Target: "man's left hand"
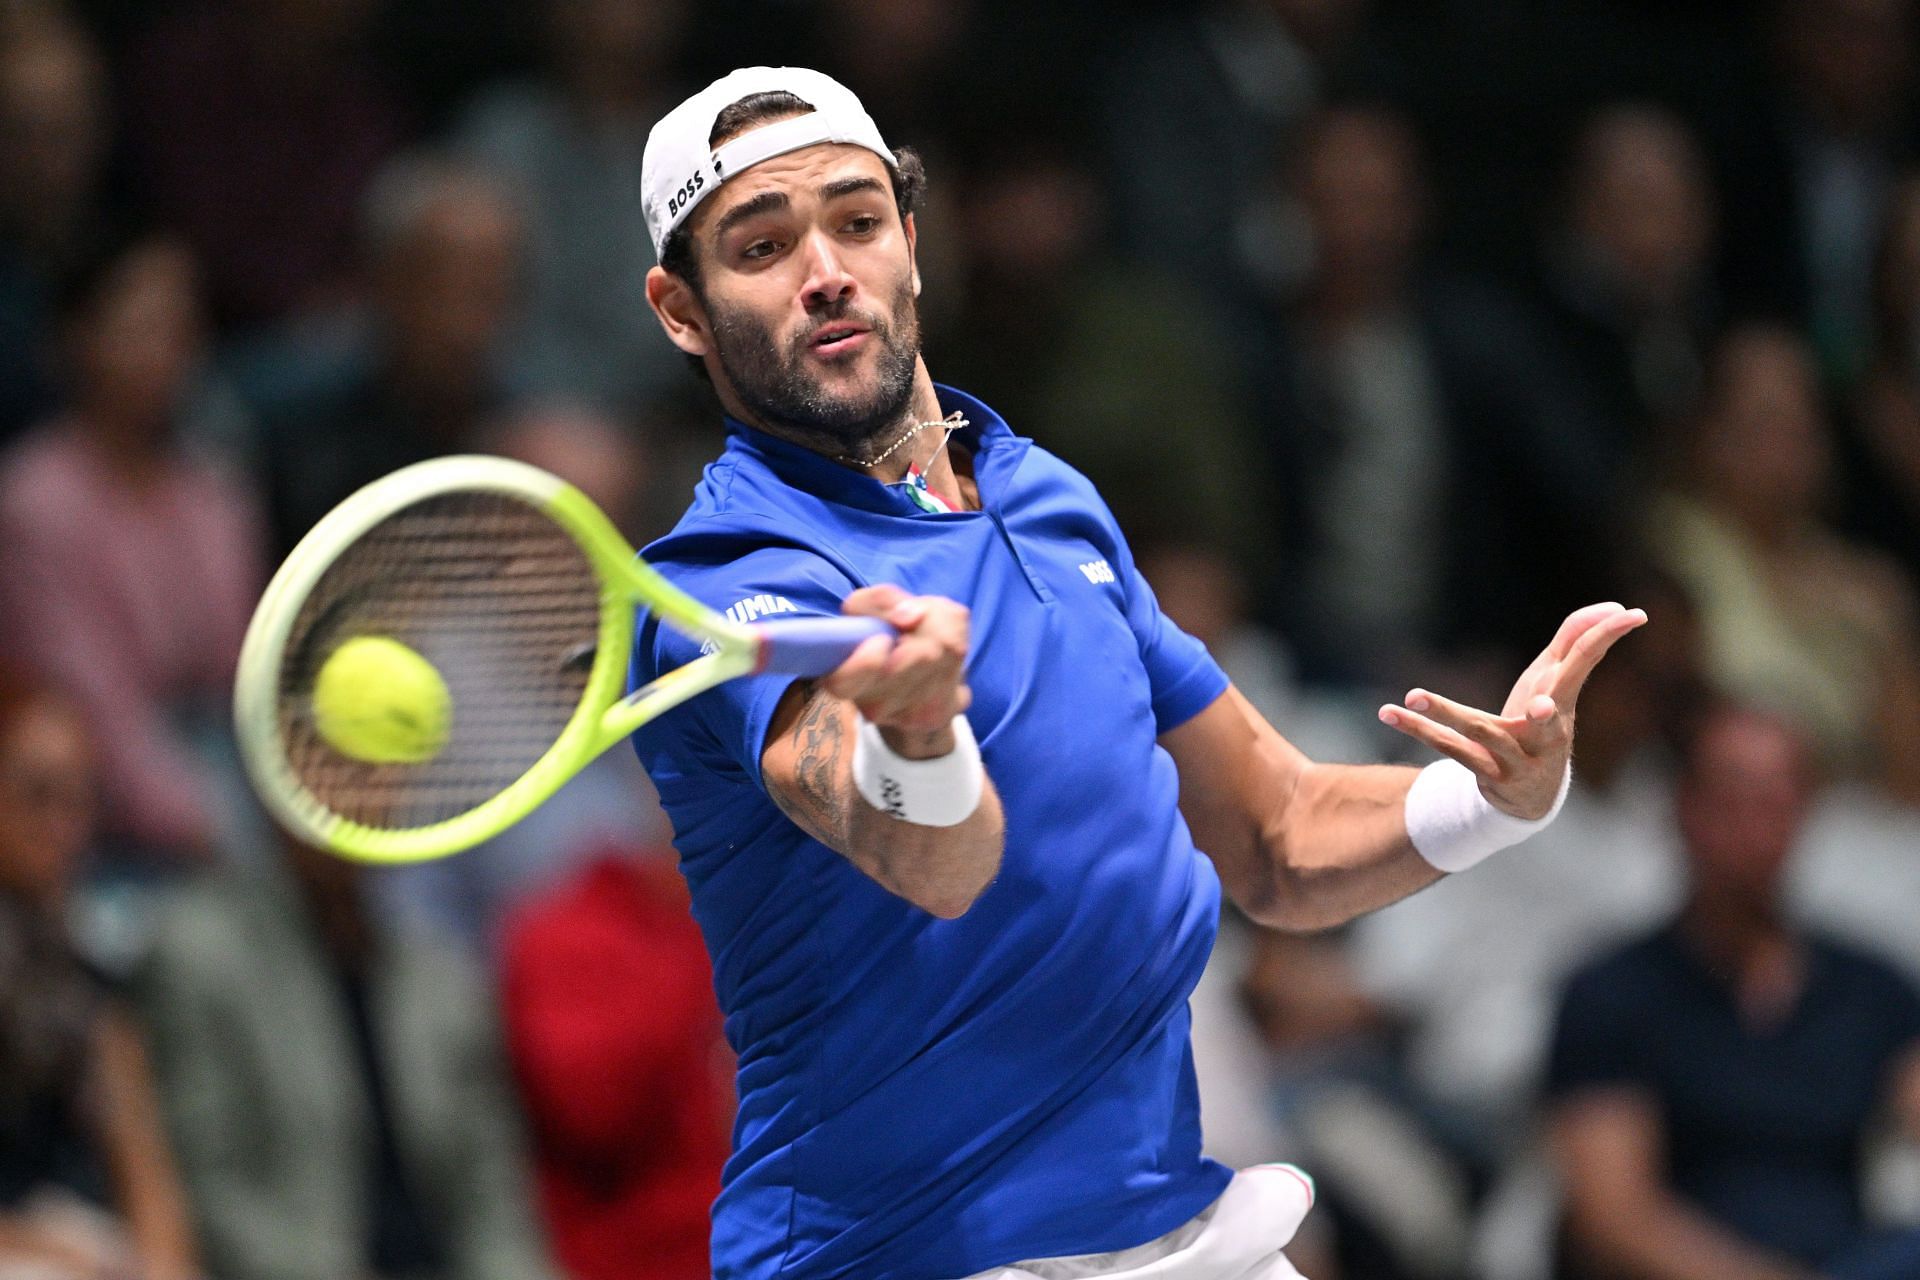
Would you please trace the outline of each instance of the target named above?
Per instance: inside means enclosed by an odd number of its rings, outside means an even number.
[[[1466,706],[1419,688],[1408,692],[1403,705],[1388,704],[1379,710],[1381,721],[1472,769],[1485,798],[1496,807],[1523,820],[1544,817],[1552,808],[1571,754],[1577,696],[1590,673],[1618,639],[1647,622],[1646,613],[1614,603],[1586,606],[1567,617],[1550,643],[1518,678],[1499,716]]]

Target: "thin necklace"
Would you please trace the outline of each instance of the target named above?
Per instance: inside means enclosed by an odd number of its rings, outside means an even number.
[[[945,419],[918,422],[908,428],[906,432],[883,452],[869,460],[857,459],[848,455],[838,455],[834,460],[841,463],[862,467],[876,467],[929,426],[946,426],[949,439],[953,431],[971,425],[961,410],[955,410]]]

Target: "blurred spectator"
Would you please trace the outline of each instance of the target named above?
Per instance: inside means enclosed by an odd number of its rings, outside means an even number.
[[[1915,139],[1914,15],[1911,0],[1778,0],[1770,7],[1775,74],[1767,80],[1772,99],[1735,121],[1724,146],[1729,286],[1742,310],[1767,309],[1807,327],[1824,373],[1845,386],[1859,373],[1871,331],[1872,256],[1901,160],[1912,158]]]
[[[1896,189],[1879,242],[1874,281],[1874,335],[1867,370],[1851,413],[1842,417],[1841,460],[1846,528],[1892,552],[1911,578],[1920,574],[1920,174],[1909,174]]]
[[[498,953],[501,927],[508,915],[528,899],[548,894],[612,845],[646,845],[669,838],[670,832],[650,782],[633,751],[623,744],[611,748],[519,824],[458,857],[391,869],[375,885],[383,906],[407,920],[434,926],[440,933],[466,944],[473,956],[490,964]],[[635,520],[649,480],[647,459],[633,433],[618,423],[579,407],[532,405],[510,412],[481,431],[474,444],[480,449],[540,466],[581,489],[636,542]]]
[[[1542,265],[1542,292],[1548,309],[1618,435],[1619,455],[1624,462],[1650,450],[1663,428],[1690,410],[1700,389],[1705,349],[1719,312],[1713,275],[1717,213],[1704,159],[1692,134],[1681,121],[1655,106],[1619,105],[1600,111],[1585,126],[1575,144],[1560,223],[1551,233]]]
[[[644,442],[625,421],[586,407],[559,402],[532,401],[515,407],[481,430],[475,442],[480,450],[525,462],[553,473],[579,489],[602,510],[628,539],[640,542],[647,540],[639,525],[652,467]]]
[[[161,924],[142,984],[160,1086],[210,1269],[215,1275],[276,1280],[339,1280],[343,1277],[534,1280],[550,1274],[531,1214],[514,1107],[487,996],[465,964],[422,937],[381,928],[365,909],[362,869],[285,839],[284,858],[254,874],[227,873],[184,889]]]
[[[185,1280],[197,1274],[186,1205],[168,1152],[143,1044],[134,1025],[78,953],[65,927],[70,895],[91,833],[97,761],[78,707],[10,668],[0,668],[0,1275],[41,1280]]]
[[[51,413],[56,403],[58,378],[48,333],[51,295],[99,232],[104,213],[98,204],[109,123],[102,67],[83,31],[62,19],[29,11],[25,17],[0,22],[0,442]]]
[[[174,240],[141,235],[107,242],[69,275],[57,307],[70,405],[66,413],[18,442],[0,463],[0,647],[79,693],[100,736],[108,838],[134,854],[204,855],[218,836],[217,777],[191,737],[192,720],[225,726],[237,651],[262,577],[258,554],[263,532],[251,497],[222,466],[185,445],[191,391],[203,374],[201,304],[195,263]]]
[[[1713,353],[1701,415],[1693,428],[1678,491],[1665,500],[1654,521],[1655,549],[1700,606],[1706,673],[1715,684],[1742,700],[1779,711],[1812,732],[1826,763],[1843,771],[1877,778],[1905,797],[1920,795],[1911,726],[1920,709],[1920,651],[1911,586],[1890,563],[1834,534],[1818,516],[1829,477],[1830,439],[1815,370],[1807,347],[1788,331],[1751,326],[1729,332]]]
[[[260,448],[278,548],[283,552],[351,491],[403,465],[473,447],[475,431],[511,398],[504,349],[514,322],[523,261],[523,225],[517,207],[497,181],[470,166],[428,154],[396,160],[370,188],[364,213],[364,250],[372,285],[368,305],[322,322],[294,327],[235,361],[235,377],[259,416]]]
[[[1231,351],[1208,303],[1182,283],[1102,253],[1101,199],[1090,172],[1054,144],[1030,141],[991,148],[964,185],[959,211],[966,273],[966,308],[954,330],[929,341],[938,375],[987,398],[1013,425],[1091,477],[1123,526],[1135,540],[1177,534],[1230,548],[1239,564],[1257,564],[1264,459],[1244,418]]]
[[[1334,1224],[1340,1272],[1369,1280],[1458,1276],[1465,1265],[1470,1229],[1470,1175],[1429,1108],[1405,1078],[1396,1061],[1392,1015],[1370,997],[1358,980],[1341,937],[1326,934],[1308,937],[1255,929],[1240,992],[1267,1051],[1266,1071],[1281,1124],[1321,1186],[1320,1211]]]
[[[1106,140],[1116,194],[1116,233],[1135,256],[1168,265],[1209,291],[1230,286],[1247,274],[1268,282],[1283,268],[1267,228],[1275,195],[1270,178],[1292,132],[1321,104],[1330,78],[1361,38],[1372,0],[1214,0],[1167,12],[1126,32],[1102,90]]]
[[[676,64],[689,16],[686,0],[546,0],[548,71],[544,76],[503,85],[479,98],[460,129],[460,150],[513,187],[527,219],[527,308],[514,345],[530,391],[596,400],[609,408],[631,409],[684,379],[684,363],[659,329],[645,299],[644,279],[654,260],[645,234],[640,181],[642,154],[651,125],[684,94]]]
[[[1581,594],[1618,516],[1617,495],[1606,481],[1622,469],[1606,455],[1592,409],[1578,398],[1578,386],[1505,299],[1429,269],[1422,250],[1427,211],[1415,140],[1405,120],[1383,108],[1343,107],[1322,113],[1305,130],[1293,182],[1311,249],[1312,270],[1296,293],[1247,299],[1247,369],[1258,381],[1279,495],[1260,509],[1284,529],[1284,626],[1311,678],[1402,683],[1411,668],[1434,680],[1432,653],[1524,643],[1523,663],[1551,631],[1567,593]]]
[[[701,1280],[709,1275],[709,1212],[728,1151],[727,1129],[732,1110],[731,1073],[704,945],[670,846],[647,847],[610,845],[568,882],[519,910],[507,931],[502,978],[509,1042],[534,1134],[543,1206],[558,1258],[573,1280]]]
[[[1299,1139],[1282,1122],[1272,1099],[1277,1086],[1277,1068],[1244,996],[1242,981],[1249,968],[1258,930],[1235,911],[1223,911],[1218,938],[1203,975],[1189,999],[1191,1045],[1202,1112],[1206,1117],[1202,1135],[1206,1155],[1236,1169],[1298,1156]]]
[[[1783,723],[1750,711],[1721,707],[1699,718],[1684,754],[1675,807],[1689,874],[1687,901],[1670,925],[1585,967],[1568,986],[1555,1035],[1549,1078],[1552,1128],[1567,1193],[1568,1242],[1579,1274],[1631,1280],[1787,1279],[1816,1273],[1834,1280],[1895,1280],[1920,1271],[1920,1233],[1875,1240],[1862,1213],[1859,1179],[1871,1126],[1889,1105],[1909,1133],[1920,1137],[1920,996],[1880,962],[1789,927],[1781,910],[1781,879],[1814,792],[1814,763],[1802,741]]]
[[[131,52],[124,113],[135,178],[154,213],[185,236],[206,265],[215,320],[222,326],[259,325],[349,294],[356,211],[365,186],[407,133],[399,108],[362,49],[383,0],[190,0],[160,18]]]

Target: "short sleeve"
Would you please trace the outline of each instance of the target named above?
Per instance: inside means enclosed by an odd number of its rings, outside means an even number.
[[[1156,732],[1162,735],[1187,722],[1220,697],[1228,687],[1229,679],[1201,642],[1178,627],[1161,609],[1146,580],[1129,564],[1128,618],[1149,677]]]
[[[1548,1054],[1545,1088],[1549,1097],[1559,1098],[1589,1089],[1649,1083],[1649,1070],[1639,1050],[1648,1032],[1645,1006],[1634,998],[1634,984],[1623,981],[1617,964],[1605,964],[1580,971],[1568,984],[1557,1017]]]
[[[740,622],[800,616],[839,616],[841,602],[856,586],[844,572],[817,554],[798,548],[774,547],[723,560],[677,562],[649,557],[649,563],[682,590]],[[781,673],[739,677],[698,695],[685,704],[683,725],[700,733],[728,768],[764,790],[760,762],[768,728],[779,702],[795,677]],[[643,615],[637,638],[629,687],[634,687],[700,657],[700,642]]]
[[[1148,676],[1157,734],[1165,734],[1192,719],[1224,693],[1231,682],[1202,642],[1182,630],[1160,609],[1154,592],[1133,561],[1132,554],[1110,513],[1103,511],[1110,536],[1114,539],[1125,590],[1127,619]]]

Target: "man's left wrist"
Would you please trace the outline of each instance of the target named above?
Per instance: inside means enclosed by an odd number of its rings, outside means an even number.
[[[1455,760],[1442,759],[1420,771],[1407,795],[1404,812],[1407,834],[1416,852],[1437,869],[1451,874],[1466,870],[1494,853],[1518,843],[1547,826],[1556,817],[1565,800],[1571,779],[1570,764],[1563,767],[1558,791],[1552,807],[1540,818],[1526,819],[1496,807],[1480,789],[1478,776]]]
[[[1489,791],[1485,784],[1479,787],[1481,794],[1488,804],[1501,813],[1517,821],[1530,823],[1543,822],[1556,815],[1565,793],[1566,780],[1569,776],[1563,766],[1562,780],[1553,797],[1535,813],[1518,812],[1503,801],[1502,797]]]

